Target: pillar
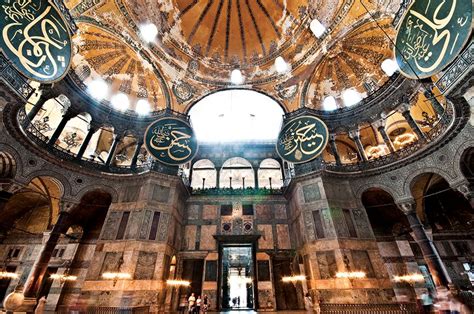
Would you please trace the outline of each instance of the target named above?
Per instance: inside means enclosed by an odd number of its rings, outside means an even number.
[[[36,103],[31,109],[26,116],[26,118],[23,122],[23,128],[25,128],[29,126],[33,119],[34,119],[45,103],[48,100],[55,97],[51,91],[51,86],[49,85],[45,85],[42,89],[42,93]]]
[[[97,127],[90,125],[89,128],[88,132],[80,148],[76,157],[77,160],[81,160],[84,154],[93,135],[97,130]]]
[[[35,298],[41,286],[41,284],[46,273],[53,251],[57,244],[62,232],[65,232],[69,222],[69,212],[62,210],[59,214],[58,219],[56,223],[53,227],[50,233],[46,242],[42,248],[38,258],[33,266],[29,276],[25,284],[23,291],[23,295],[27,298]]]
[[[140,154],[141,149],[143,144],[143,140],[142,140],[138,142],[137,141],[137,146],[133,156],[132,159],[131,164],[131,168],[136,168],[139,154]]]
[[[406,104],[401,107],[401,113],[409,125],[412,130],[414,131],[418,138],[418,140],[421,140],[425,138],[425,136],[424,134],[411,115],[409,108],[409,105]]]
[[[368,160],[364,149],[362,143],[360,139],[360,134],[359,130],[354,130],[349,132],[349,136],[355,141],[359,154],[364,162]]]
[[[443,286],[446,287],[450,286],[452,283],[451,279],[434,245],[429,239],[423,226],[416,213],[414,201],[409,201],[396,204],[406,216],[412,230],[414,239],[418,244],[423,254],[423,257],[429,269],[435,283],[437,287]]]
[[[220,168],[216,166],[216,188],[219,188],[220,186]]]
[[[395,153],[395,149],[392,142],[387,133],[385,127],[385,120],[381,119],[376,121],[372,124],[375,126],[382,137],[383,140],[386,146],[387,146],[391,153]]]
[[[336,135],[332,135],[331,133],[329,140],[329,143],[333,154],[335,158],[336,164],[337,165],[342,165],[341,159],[338,152],[336,143],[335,141]]]
[[[64,129],[64,128],[69,120],[71,120],[74,116],[73,114],[69,113],[69,114],[66,112],[58,126],[48,142],[48,145],[54,146],[55,143]]]
[[[442,117],[444,113],[444,109],[443,107],[436,98],[432,91],[430,90],[425,90],[424,92],[424,96],[425,96],[427,100],[429,100],[433,108],[439,117]]]
[[[259,189],[258,176],[258,165],[253,167],[254,172],[255,184],[255,189]]]
[[[115,155],[115,151],[119,142],[121,141],[121,136],[117,135],[114,138],[113,143],[109,152],[109,154],[106,162],[106,166],[110,166],[111,163]]]

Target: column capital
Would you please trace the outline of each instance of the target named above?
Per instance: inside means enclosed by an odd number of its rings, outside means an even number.
[[[348,132],[349,136],[350,137],[355,140],[355,139],[360,138],[360,133],[359,129],[355,130],[351,130]]]
[[[386,128],[385,127],[386,122],[384,118],[382,118],[378,120],[372,122],[372,125],[378,130],[382,128]]]
[[[401,201],[396,203],[397,207],[406,215],[410,215],[411,214],[416,213],[416,204],[414,200],[410,199],[411,200],[407,200]]]
[[[331,133],[330,135],[329,133],[329,141],[335,141],[337,136],[337,134],[335,134]]]
[[[64,214],[68,215],[70,212],[74,207],[74,206],[78,204],[78,202],[70,199],[61,199],[60,202],[59,206],[59,210],[60,214]]]
[[[409,103],[403,103],[398,107],[397,111],[399,111],[402,115],[410,112],[410,107],[411,107]]]
[[[465,181],[457,184],[451,188],[455,189],[462,194],[466,199],[470,200],[474,198],[474,191],[472,186],[469,182]]]

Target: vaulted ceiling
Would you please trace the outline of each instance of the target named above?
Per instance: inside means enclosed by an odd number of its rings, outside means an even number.
[[[74,18],[79,29],[74,39],[76,53],[73,63],[74,74],[86,82],[100,76],[112,86],[112,92],[123,92],[129,96],[132,106],[138,99],[147,98],[155,111],[168,106],[185,113],[193,103],[212,91],[231,87],[230,72],[236,68],[241,70],[245,80],[241,87],[254,89],[268,94],[283,104],[288,112],[304,105],[321,110],[322,100],[327,96],[334,96],[337,100],[344,89],[353,88],[365,95],[371,94],[387,81],[388,77],[381,71],[380,64],[384,59],[392,57],[392,48],[386,34],[393,37],[395,33],[393,19],[400,7],[400,0],[365,0],[364,4],[374,17],[369,15],[359,0],[157,0],[65,0],[66,4]],[[155,42],[146,43],[140,35],[140,26],[146,23],[154,23],[159,30]],[[318,19],[327,29],[327,35],[319,39],[310,32],[309,25],[312,19]],[[282,74],[276,71],[274,61],[279,56],[283,57],[292,69]]]

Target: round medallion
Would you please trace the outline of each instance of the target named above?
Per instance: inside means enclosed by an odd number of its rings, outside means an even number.
[[[415,0],[406,13],[400,25],[396,39],[395,55],[401,72],[406,76],[413,79],[426,78],[438,73],[453,61],[461,51],[468,39],[471,31],[472,11],[472,5],[471,1],[437,1]]]
[[[284,124],[283,128],[280,132],[276,146],[278,153],[282,159],[292,163],[302,163],[310,161],[320,155],[327,145],[328,139],[328,131],[327,127],[322,120],[314,116],[301,116],[289,121]]]
[[[71,37],[67,26],[61,14],[51,0],[37,0],[33,1],[13,0],[0,0],[0,19],[2,23],[2,36],[0,42],[0,48],[17,69],[28,78],[43,83],[51,83],[59,80],[67,74],[71,60]]]
[[[164,164],[176,166],[183,164],[192,160],[197,152],[198,148],[197,140],[191,127],[186,121],[173,117],[164,117],[153,122],[146,130],[144,140],[145,145],[149,153],[156,159]]]

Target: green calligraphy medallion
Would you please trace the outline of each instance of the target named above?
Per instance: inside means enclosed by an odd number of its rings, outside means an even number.
[[[164,117],[153,122],[146,130],[144,140],[145,145],[149,153],[156,159],[164,164],[176,166],[183,164],[192,160],[197,152],[198,148],[197,140],[191,127],[187,122],[177,118],[171,117]]]
[[[322,153],[326,146],[328,141],[328,131],[327,127],[322,120],[314,116],[300,116],[284,124],[283,128],[280,132],[276,146],[278,153],[282,159],[292,163],[302,163],[310,161],[314,159]]]
[[[472,2],[469,0],[445,0],[441,1],[431,0],[415,0],[408,10],[401,23],[397,34],[396,43],[395,55],[402,74],[413,79],[429,77],[438,73],[453,61],[461,51],[468,39],[471,31],[472,11]]]
[[[59,80],[67,74],[71,61],[71,38],[67,25],[52,0],[0,0],[0,17],[2,33],[0,44],[0,49],[19,71],[28,78],[43,83],[51,83]]]

